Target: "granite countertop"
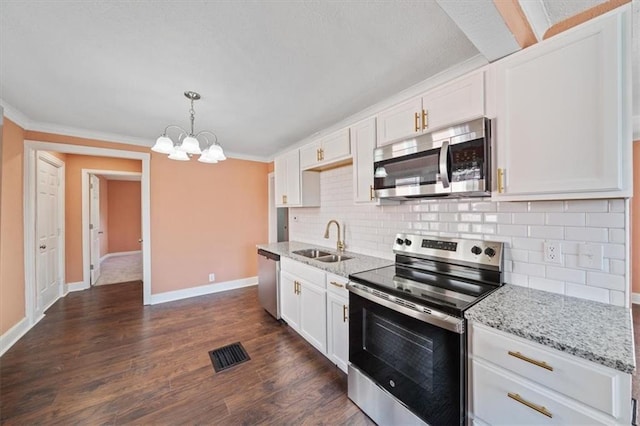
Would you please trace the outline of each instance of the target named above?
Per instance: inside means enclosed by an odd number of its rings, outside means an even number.
[[[322,262],[292,253],[294,251],[312,248],[319,248],[333,254],[337,253],[335,249],[330,249],[311,244],[293,241],[285,242],[257,245],[257,249],[262,249],[312,266],[343,277],[348,278],[349,274],[365,271],[395,264],[393,260],[384,259],[346,251],[342,254],[352,258],[334,263],[328,263]]]
[[[617,370],[631,374],[635,371],[635,361],[631,312],[630,309],[507,284],[484,299],[465,312],[465,318],[520,337]]]

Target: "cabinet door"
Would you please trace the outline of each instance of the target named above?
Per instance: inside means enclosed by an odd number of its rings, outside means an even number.
[[[327,293],[328,312],[327,317],[328,347],[328,357],[342,370],[347,374],[348,358],[348,299],[337,296],[331,293]]]
[[[410,100],[390,108],[382,112],[377,115],[377,145],[380,146],[396,141],[402,138],[419,134],[422,132],[421,125],[422,100],[419,96]]]
[[[351,139],[353,150],[353,173],[354,201],[359,203],[362,202],[370,202],[374,200],[373,196],[373,153],[376,143],[376,118],[371,118],[357,124],[351,128]]]
[[[425,122],[424,131],[429,131],[468,120],[484,116],[484,72],[479,72],[457,80],[442,87],[429,92],[422,98],[422,107],[425,112]]]
[[[330,162],[338,159],[347,158],[351,155],[350,136],[349,128],[345,128],[322,139],[321,144],[321,162]]]
[[[286,204],[292,206],[296,206],[301,204],[301,182],[299,150],[295,150],[284,155],[286,159],[286,183],[287,193],[286,191],[287,200]]]
[[[318,141],[306,145],[300,148],[300,168],[303,170],[313,167],[320,162],[319,152],[320,146],[320,142]]]
[[[540,198],[575,198],[587,192],[591,197],[611,196],[628,186],[631,152],[630,135],[625,130],[625,124],[630,118],[630,109],[626,100],[628,66],[624,66],[629,50],[625,46],[630,39],[623,24],[623,14],[614,14],[572,30],[504,59],[496,64],[497,161],[504,177],[494,198],[515,199],[511,195],[525,195],[548,195]]]
[[[286,272],[281,272],[280,281],[280,299],[281,307],[280,305],[282,319],[293,329],[299,332],[300,328],[299,320],[300,314],[300,300],[298,295],[296,292],[296,288],[298,280],[293,276]]]
[[[324,354],[327,354],[326,331],[326,290],[320,287],[305,281],[301,281],[300,304],[300,334],[310,343]]]
[[[285,201],[285,197],[287,194],[287,180],[288,176],[287,171],[287,160],[286,156],[282,155],[274,159],[274,182],[275,204],[279,207],[286,206]]]

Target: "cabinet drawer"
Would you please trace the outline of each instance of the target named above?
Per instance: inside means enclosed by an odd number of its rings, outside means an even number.
[[[521,339],[474,323],[471,328],[471,352],[474,358],[482,358],[494,364],[600,410],[615,417],[619,417],[623,408],[619,405],[621,401],[616,399],[616,390],[620,383],[618,379],[621,374],[612,369],[600,366]]]
[[[473,407],[474,415],[492,425],[575,425],[612,424],[612,419],[592,413],[586,407],[547,391],[543,388],[485,363],[474,360],[471,367],[474,385],[473,394]]]
[[[287,258],[281,257],[281,270],[285,271],[319,287],[324,288],[326,287],[325,278],[325,272],[322,270]]]
[[[342,297],[348,298],[348,291],[346,288],[346,284],[348,283],[348,279],[344,277],[329,273],[326,273],[326,287],[328,291]]]

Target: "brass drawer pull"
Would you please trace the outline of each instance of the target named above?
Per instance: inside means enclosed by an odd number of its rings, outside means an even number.
[[[332,281],[329,283],[337,287],[342,288],[344,287],[344,285],[336,282],[334,281]]]
[[[422,112],[422,129],[425,130],[428,128],[428,112],[423,109]]]
[[[498,168],[497,171],[497,178],[498,182],[497,187],[498,193],[503,193],[504,191],[504,169],[500,168]]]
[[[414,130],[415,132],[419,132],[420,130],[420,123],[419,125],[420,116],[418,112],[414,113]]]
[[[539,405],[533,403],[525,400],[519,394],[515,393],[516,394],[508,392],[507,395],[510,398],[550,418],[553,417],[552,413],[547,410],[546,407]]]
[[[370,188],[370,199],[372,202],[375,198],[375,193],[373,185],[371,185]]]
[[[542,361],[535,360],[524,355],[519,352],[509,351],[508,350],[508,354],[512,356],[540,367],[551,371],[555,370],[549,365],[546,362]]]

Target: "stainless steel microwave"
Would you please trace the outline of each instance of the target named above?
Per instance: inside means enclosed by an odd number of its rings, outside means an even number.
[[[408,200],[423,197],[447,197],[490,196],[491,122],[486,117],[474,120],[378,148],[374,150],[374,187],[377,198]]]

